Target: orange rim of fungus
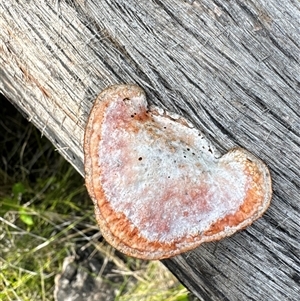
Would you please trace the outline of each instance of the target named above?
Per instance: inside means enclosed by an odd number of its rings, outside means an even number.
[[[156,107],[148,107],[144,91],[136,85],[115,85],[107,88],[98,96],[92,109],[86,127],[84,145],[86,186],[95,206],[95,215],[104,238],[113,246],[127,255],[144,259],[161,259],[170,257],[195,248],[204,242],[220,240],[251,224],[263,214],[270,204],[272,194],[271,179],[269,171],[265,164],[249,152],[241,148],[235,148],[222,156],[218,156],[210,142],[184,118]]]

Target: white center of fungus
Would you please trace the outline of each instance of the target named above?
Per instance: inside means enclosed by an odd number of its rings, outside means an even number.
[[[138,98],[130,100],[119,100],[110,104],[106,111],[106,115],[102,125],[102,139],[99,145],[98,162],[102,173],[99,178],[106,196],[113,210],[124,213],[133,226],[138,228],[142,236],[151,241],[171,242],[179,237],[198,234],[208,229],[211,224],[231,213],[235,213],[243,202],[246,193],[247,179],[243,172],[243,166],[237,162],[217,159],[209,143],[198,130],[189,126],[184,119],[176,119],[162,111],[155,110],[146,114],[146,104],[143,99]]]

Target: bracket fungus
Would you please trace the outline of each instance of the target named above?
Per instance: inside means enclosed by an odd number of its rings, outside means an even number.
[[[263,214],[270,204],[272,192],[270,174],[265,164],[249,152],[241,148],[233,149],[220,157],[203,134],[184,118],[157,107],[148,107],[144,91],[136,85],[115,85],[104,90],[98,97],[91,111],[86,128],[84,145],[86,185],[95,206],[95,215],[104,238],[117,249],[128,255],[144,259],[160,259],[167,258],[192,249],[203,243],[224,238],[249,225]]]

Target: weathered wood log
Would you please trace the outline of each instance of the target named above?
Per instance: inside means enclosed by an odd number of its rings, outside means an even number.
[[[99,92],[109,84],[135,82],[146,90],[150,102],[182,114],[200,128],[214,143],[221,153],[234,146],[242,146],[258,156],[269,165],[273,178],[274,197],[270,208],[263,217],[246,230],[217,243],[207,243],[193,251],[162,262],[201,300],[299,300],[300,290],[300,180],[300,103],[299,99],[300,77],[299,51],[300,35],[300,2],[291,0],[244,0],[219,1],[213,0],[182,1],[176,0],[108,1],[104,0],[50,1],[2,0],[0,4],[0,90],[33,123],[51,140],[59,151],[83,175],[83,136],[88,114],[94,100]]]

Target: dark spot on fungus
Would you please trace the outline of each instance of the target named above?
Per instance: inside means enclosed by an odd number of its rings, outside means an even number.
[[[139,157],[138,160],[141,161],[142,159],[142,157]]]

